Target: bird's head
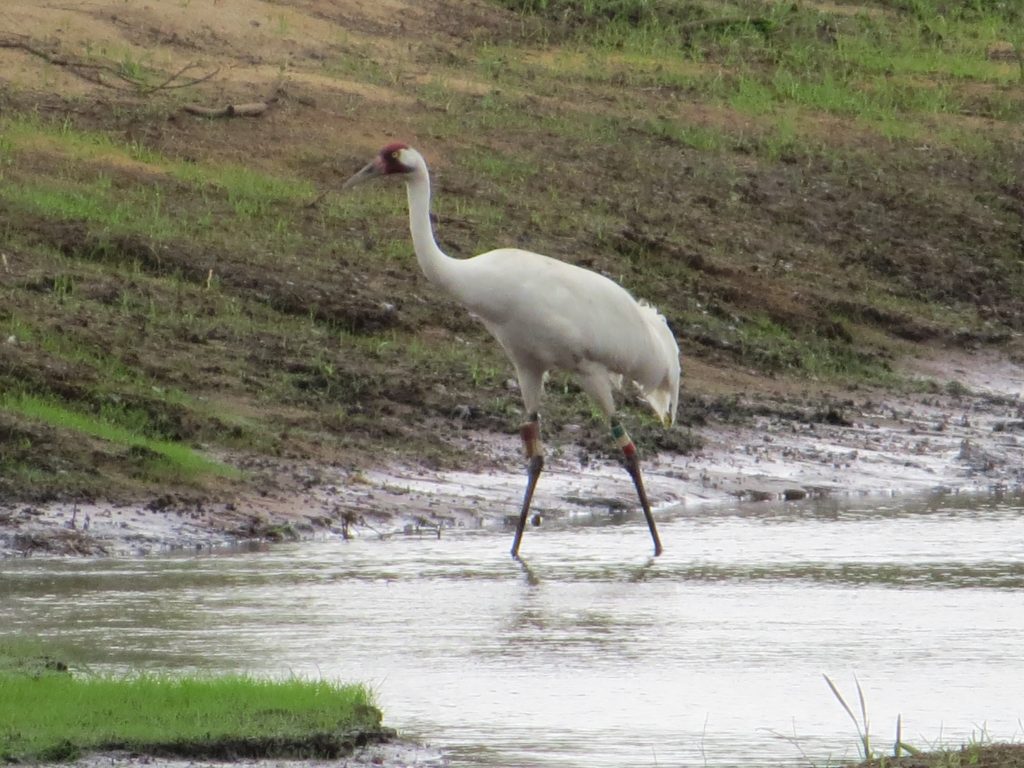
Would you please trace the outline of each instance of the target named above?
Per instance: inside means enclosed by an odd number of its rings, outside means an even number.
[[[375,177],[395,175],[404,176],[417,170],[421,162],[421,158],[418,152],[402,143],[392,143],[382,148],[375,158],[345,182],[342,189],[348,188]]]

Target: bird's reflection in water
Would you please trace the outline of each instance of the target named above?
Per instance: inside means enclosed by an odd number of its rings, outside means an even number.
[[[629,580],[631,582],[639,582],[646,581],[653,571],[653,567],[657,561],[655,557],[649,557],[643,564],[639,566],[630,573]]]
[[[530,566],[527,561],[520,557],[516,557],[516,560],[520,566],[528,586],[533,587],[539,586],[541,582],[536,572]]]

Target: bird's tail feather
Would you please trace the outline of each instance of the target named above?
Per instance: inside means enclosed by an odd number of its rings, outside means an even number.
[[[678,401],[679,383],[681,372],[678,346],[665,318],[653,307],[641,301],[641,311],[647,323],[660,355],[654,376],[648,378],[648,382],[637,382],[645,399],[666,426],[670,426],[675,423]]]

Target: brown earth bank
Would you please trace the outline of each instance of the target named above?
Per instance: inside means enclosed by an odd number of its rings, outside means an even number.
[[[439,751],[424,745],[396,741],[389,743],[368,745],[339,760],[232,760],[233,766],[252,766],[256,768],[326,768],[341,765],[347,768],[372,768],[376,766],[397,766],[427,768],[444,766],[448,764]],[[143,766],[157,766],[161,768],[216,768],[225,764],[220,761],[205,761],[201,759],[156,759],[151,757],[117,753],[95,755],[75,762],[77,768],[139,768]]]
[[[1024,487],[1024,406],[1019,397],[1024,380],[1019,369],[987,354],[955,355],[916,365],[948,382],[941,392],[896,398],[887,393],[776,394],[737,398],[733,410],[746,412],[734,425],[716,423],[700,430],[704,446],[689,454],[660,453],[649,456],[644,465],[646,482],[657,516],[700,515],[704,505],[788,501],[828,497],[870,500],[899,495],[934,493],[1018,494]],[[0,554],[11,556],[37,553],[130,555],[167,551],[196,551],[239,544],[325,537],[439,536],[483,528],[500,529],[514,526],[525,481],[517,438],[455,426],[446,438],[475,459],[463,469],[439,469],[412,463],[364,460],[355,465],[328,465],[255,458],[239,461],[260,478],[258,492],[236,494],[170,493],[142,502],[71,502],[0,505]],[[580,428],[569,424],[549,459],[534,501],[534,510],[552,524],[581,517],[636,512],[635,492],[624,470],[613,461],[592,455],[571,440]]]
[[[892,766],[896,768],[1019,768],[1024,765],[1024,745],[1016,744],[966,745],[962,749],[908,756],[880,758],[858,764],[858,768],[869,768],[873,766]],[[346,759],[344,765],[353,768],[388,765],[425,768],[448,765],[442,754],[428,747],[411,744],[399,745],[391,744],[371,746]],[[74,763],[81,768],[132,768],[155,765],[165,768],[216,768],[220,763],[197,761],[154,760],[131,755],[107,754],[94,756]],[[332,761],[253,760],[236,762],[235,765],[251,765],[260,768],[318,768],[337,765]]]
[[[885,765],[895,768],[965,768],[969,766],[980,768],[1021,768],[1024,764],[1024,744],[977,744],[964,746],[957,750],[925,753],[917,755],[904,755],[898,758],[892,757],[879,758],[859,764],[864,767]]]
[[[966,745],[960,749],[894,757],[878,758],[858,764],[857,768],[870,768],[874,766],[891,766],[897,768],[1021,768],[1024,764],[1024,745],[1017,744]],[[397,766],[425,768],[449,765],[442,753],[430,747],[411,743],[393,743],[369,746],[344,759],[344,766],[354,768],[368,768],[372,766]],[[112,753],[94,755],[73,763],[79,768],[136,768],[140,766],[158,766],[162,768],[216,768],[223,763],[198,760],[171,760],[125,754]],[[303,760],[236,760],[233,765],[250,765],[256,768],[324,768],[337,765],[337,761]]]
[[[884,127],[825,110],[756,113],[708,96],[699,85],[772,75],[786,41],[830,47],[860,24],[919,23],[888,2],[796,4],[748,37],[706,38],[689,31],[670,57],[575,43],[582,3],[556,19],[510,12],[511,3],[382,0],[5,0],[0,5],[0,334],[0,556],[135,555],[326,537],[447,536],[475,528],[506,529],[517,512],[525,479],[518,437],[519,403],[510,368],[480,326],[421,277],[413,262],[400,189],[342,199],[337,185],[388,141],[404,140],[422,149],[434,172],[439,240],[458,257],[506,244],[547,252],[609,275],[661,308],[680,340],[685,370],[679,425],[663,432],[627,393],[624,419],[640,447],[656,516],[697,516],[710,504],[792,503],[825,495],[869,500],[914,493],[1019,493],[1024,485],[1024,249],[1024,144],[1019,116],[991,106],[1020,93],[1011,79],[983,83],[922,69],[863,85],[955,94],[963,103],[900,134],[901,113]],[[554,377],[544,416],[548,461],[533,504],[547,527],[585,516],[635,514],[635,495],[601,425],[574,383]],[[153,450],[36,419],[15,407],[24,396],[129,423],[241,470],[241,477],[185,478],[153,473]],[[374,745],[346,760],[348,765],[444,765],[444,756],[426,746]],[[99,754],[81,762],[82,768],[206,767],[206,763]],[[987,751],[971,765],[1019,766],[1018,748]],[[979,54],[1014,72],[1013,45],[1003,41]],[[723,15],[712,0],[686,5],[697,21]],[[941,49],[949,40],[923,22],[920,37]]]
[[[423,148],[437,176],[439,238],[457,256],[508,243],[548,252],[610,275],[659,306],[680,338],[685,366],[679,425],[664,432],[626,396],[626,421],[644,456],[647,482],[659,515],[699,514],[702,503],[916,492],[1014,492],[1022,484],[1022,216],[1020,126],[985,114],[980,101],[936,119],[934,141],[891,140],[860,123],[823,113],[800,115],[800,135],[814,146],[768,147],[773,121],[656,78],[675,65],[681,73],[734,67],[718,39],[683,63],[573,46],[573,19],[554,24],[490,3],[223,0],[211,3],[7,1],[0,11],[0,117],[39,129],[4,137],[2,195],[0,389],[130,421],[242,470],[242,478],[183,479],[152,474],[153,452],[0,408],[0,553],[127,554],[319,536],[373,536],[503,526],[516,514],[524,480],[516,430],[520,405],[510,368],[480,326],[425,281],[412,262],[400,189],[341,199],[336,186],[382,144],[399,137]],[[573,382],[554,378],[543,425],[550,457],[534,503],[547,520],[635,509],[633,492],[601,424]],[[249,171],[310,186],[257,205],[227,180],[194,181],[207,168]],[[998,161],[988,167],[941,135],[952,128],[988,137]],[[669,127],[734,134],[723,148],[703,150],[672,138]],[[103,200],[131,202],[126,221],[81,204],[98,178]],[[812,5],[844,34],[856,8]],[[804,29],[796,10],[773,45]],[[224,119],[199,118],[189,105],[218,110]],[[883,3],[863,18],[896,13]]]

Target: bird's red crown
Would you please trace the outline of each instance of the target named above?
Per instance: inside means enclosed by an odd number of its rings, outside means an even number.
[[[400,157],[402,150],[408,149],[408,145],[400,142],[394,142],[384,147],[379,154],[379,161],[384,174],[403,173],[409,173],[412,169],[401,162]]]

